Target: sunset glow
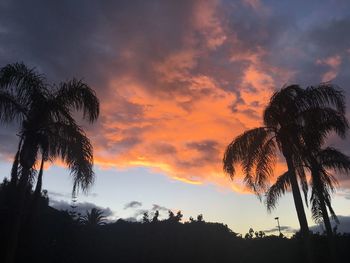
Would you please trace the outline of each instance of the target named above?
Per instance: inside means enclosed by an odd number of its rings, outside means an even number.
[[[254,224],[266,229],[274,227],[274,213],[278,213],[284,223],[292,228],[298,226],[291,196],[287,194],[283,206],[271,214],[267,213],[265,207],[244,184],[242,172],[239,167],[233,181],[223,171],[222,159],[227,145],[237,136],[249,129],[262,126],[263,111],[273,93],[285,85],[298,83],[304,87],[330,81],[344,89],[348,108],[346,117],[350,118],[350,6],[347,0],[311,1],[244,0],[212,0],[164,1],[119,1],[102,3],[91,1],[87,4],[68,3],[42,4],[35,8],[29,2],[3,1],[0,5],[0,65],[23,61],[45,75],[50,83],[58,83],[75,77],[83,80],[95,90],[100,102],[100,116],[97,122],[91,125],[85,121],[80,123],[91,140],[94,150],[95,187],[89,192],[97,195],[80,195],[81,201],[98,202],[101,207],[112,207],[114,218],[134,217],[140,220],[140,215],[123,208],[125,203],[135,200],[150,206],[160,203],[170,209],[182,209],[186,216],[202,213],[213,221],[223,221],[243,232]],[[61,161],[45,164],[44,187],[53,193],[51,198],[70,202],[71,180]],[[10,167],[18,142],[18,124],[14,123],[0,128],[0,154],[3,171],[1,179],[9,175]],[[350,178],[338,174],[339,190],[336,195],[336,213],[349,217]],[[332,134],[326,144],[350,154],[350,141],[348,136],[344,141]],[[286,170],[285,159],[278,156],[271,183]],[[246,203],[249,216],[239,214]],[[264,213],[259,222],[257,212]],[[22,10],[30,10],[31,17]]]

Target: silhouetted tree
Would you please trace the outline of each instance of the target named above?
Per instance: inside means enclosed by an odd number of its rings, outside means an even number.
[[[311,196],[312,213],[313,219],[317,222],[321,222],[321,219],[325,226],[327,234],[330,238],[332,235],[332,229],[329,218],[327,208],[334,219],[338,222],[336,215],[331,204],[331,193],[334,192],[337,181],[335,177],[328,171],[333,170],[340,173],[350,173],[350,158],[334,148],[329,147],[320,151],[309,157],[309,168],[311,172],[312,195]]]
[[[183,215],[181,212],[182,211],[178,211],[175,217],[175,221],[177,222],[181,222]]]
[[[350,158],[334,148],[328,147],[328,148],[315,152],[309,152],[305,158],[307,159],[306,164],[307,168],[311,171],[311,180],[312,192],[310,200],[311,204],[311,210],[313,219],[318,223],[324,222],[327,235],[330,237],[332,236],[332,228],[328,214],[327,208],[335,221],[337,222],[337,218],[331,204],[331,193],[333,193],[337,184],[337,180],[330,172],[331,169],[339,173],[350,173]],[[274,207],[278,199],[286,190],[289,185],[288,177],[285,174],[280,177],[274,185],[270,189],[267,194],[267,204],[269,210]]]
[[[17,263],[34,262],[38,263],[55,262],[150,262],[154,263],[163,262],[257,262],[281,262],[281,257],[285,263],[294,262],[305,262],[300,253],[300,241],[296,236],[292,238],[279,238],[275,236],[264,236],[263,232],[251,230],[246,240],[232,231],[225,225],[218,223],[203,222],[166,224],[165,220],[152,225],[126,221],[121,219],[115,222],[107,222],[104,226],[92,227],[77,226],[66,211],[59,211],[48,206],[46,200],[34,224],[36,231],[32,243],[22,238],[28,227],[33,227],[24,224],[21,234],[21,240],[18,249]],[[326,249],[327,239],[320,235],[312,235],[311,239],[316,252],[315,262],[328,262],[328,253]],[[333,237],[337,245],[336,252],[339,257],[339,262],[347,262],[348,257],[347,250],[350,240],[350,235],[339,234]],[[0,255],[5,253],[6,236],[0,235]],[[0,204],[2,204],[4,191],[9,188],[10,182],[6,182],[6,188],[0,183]],[[3,213],[0,219],[0,233],[6,230]],[[29,190],[27,197],[33,194]]]
[[[168,217],[167,221],[171,222],[175,222],[175,217],[174,213],[170,210],[168,212]]]
[[[264,238],[266,234],[262,231],[256,231],[255,233],[255,237],[258,238]]]
[[[225,153],[223,161],[224,165],[224,169],[232,179],[235,173],[234,164],[241,163],[245,177],[244,182],[259,195],[267,190],[269,179],[273,174],[273,166],[275,163],[277,150],[281,151],[287,163],[288,171],[285,175],[291,187],[302,236],[308,236],[309,230],[297,178],[298,175],[306,199],[308,187],[306,177],[303,166],[302,153],[304,146],[305,135],[303,132],[303,126],[312,115],[318,125],[311,136],[307,138],[309,145],[320,145],[329,131],[333,130],[339,134],[343,134],[348,126],[342,126],[332,123],[332,119],[339,120],[345,117],[338,113],[344,113],[345,105],[343,94],[339,89],[329,84],[322,84],[316,87],[310,87],[303,89],[297,85],[291,85],[281,89],[274,94],[264,112],[263,120],[265,126],[247,131],[235,138],[228,146]]]
[[[150,222],[148,212],[145,212],[143,215],[143,217],[142,222],[145,223],[149,223]]]
[[[81,222],[83,225],[90,226],[96,226],[106,224],[106,218],[103,214],[103,211],[100,210],[96,208],[92,208],[90,211],[86,211],[86,215],[81,217]]]
[[[254,232],[253,228],[250,228],[248,232],[247,234],[246,232],[245,239],[252,239],[254,236]]]
[[[7,123],[15,121],[20,123],[19,135],[20,139],[11,174],[11,180],[18,189],[18,199],[15,210],[22,210],[25,189],[31,187],[35,174],[35,164],[40,155],[41,165],[37,180],[36,195],[41,192],[43,165],[45,161],[60,158],[67,164],[74,179],[73,193],[79,188],[86,189],[93,183],[94,174],[92,168],[93,163],[92,146],[81,127],[76,123],[72,115],[72,110],[84,111],[83,118],[93,122],[99,117],[99,103],[94,91],[87,84],[74,80],[54,86],[47,84],[45,77],[32,69],[28,69],[25,64],[8,64],[0,70],[0,121]],[[8,251],[7,262],[12,262],[16,247],[21,220],[20,213],[14,213],[12,226],[13,230],[8,243]]]
[[[160,211],[156,210],[152,219],[152,223],[155,223],[159,221],[158,216],[159,218],[159,212]]]
[[[77,200],[76,196],[72,196],[71,205],[70,204],[71,210],[68,212],[69,214],[73,220],[78,220],[79,222],[79,216],[76,210],[77,209],[77,205],[76,204]]]

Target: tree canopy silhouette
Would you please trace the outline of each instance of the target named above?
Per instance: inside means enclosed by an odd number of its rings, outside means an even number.
[[[350,173],[350,158],[336,149],[331,147],[328,147],[315,152],[311,156],[308,152],[305,162],[305,165],[311,173],[311,181],[312,191],[310,199],[312,216],[316,223],[324,223],[327,234],[330,238],[332,235],[332,228],[328,214],[327,208],[335,221],[338,222],[336,215],[331,204],[331,195],[335,190],[337,184],[337,179],[329,172],[332,170],[339,173]],[[281,195],[284,194],[287,189],[290,185],[288,177],[286,172],[278,178],[275,184],[271,186],[266,195],[266,202],[268,210],[270,210],[275,207],[276,203]]]
[[[287,86],[274,93],[265,109],[263,116],[264,126],[249,130],[238,136],[228,145],[223,158],[224,169],[232,179],[235,174],[235,164],[241,163],[244,174],[244,182],[259,196],[269,189],[269,181],[272,176],[278,149],[282,154],[287,162],[288,171],[277,179],[275,187],[281,189],[276,196],[278,196],[285,191],[287,186],[291,186],[293,196],[302,235],[308,236],[309,230],[298,183],[298,178],[307,201],[308,186],[304,166],[305,146],[309,149],[319,149],[332,130],[343,137],[349,126],[345,117],[345,102],[343,93],[339,88],[328,83],[324,83],[317,86],[304,89],[297,85]]]
[[[31,187],[36,175],[35,163],[41,158],[40,170],[38,174],[36,192],[40,194],[41,188],[44,162],[60,158],[69,168],[74,181],[73,188],[74,194],[79,188],[86,190],[93,182],[94,177],[93,166],[93,150],[90,141],[83,130],[76,122],[73,116],[74,110],[83,112],[83,118],[91,122],[96,121],[99,115],[99,102],[94,91],[85,83],[75,79],[55,85],[48,84],[45,77],[21,63],[8,64],[0,70],[0,121],[5,123],[14,122],[19,123],[19,146],[15,156],[11,174],[11,182],[18,190],[17,210],[21,211],[25,188]],[[8,262],[12,262],[20,224],[20,216],[15,213],[13,224],[14,231],[9,243],[9,257]]]
[[[90,211],[86,211],[86,215],[82,216],[80,221],[81,221],[82,224],[88,226],[96,226],[106,224],[106,218],[103,214],[103,211],[100,210],[96,208],[92,208]]]

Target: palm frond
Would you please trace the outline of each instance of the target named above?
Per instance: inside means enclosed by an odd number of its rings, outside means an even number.
[[[288,171],[278,177],[276,181],[269,189],[266,194],[266,204],[268,211],[270,211],[276,207],[278,200],[287,190],[290,185],[289,171]]]
[[[333,131],[337,133],[341,138],[345,138],[346,133],[349,128],[349,124],[347,119],[344,114],[342,114],[338,111],[331,108],[320,107],[307,110],[302,113],[302,117],[304,118],[305,122],[304,131],[303,135],[307,144],[309,148],[319,148],[324,142],[328,134]]]
[[[275,127],[282,123],[288,123],[294,121],[294,116],[298,114],[298,112],[308,108],[309,105],[307,100],[304,99],[304,90],[298,85],[289,85],[274,93],[271,98],[269,103],[265,109],[263,115],[264,124],[269,127]]]
[[[321,83],[320,85],[307,87],[305,90],[305,95],[309,102],[312,107],[326,107],[324,106],[334,107],[336,111],[340,111],[338,112],[345,115],[345,97],[343,91],[336,86],[328,82],[326,83]]]
[[[96,121],[99,115],[99,101],[96,96],[95,92],[86,84],[82,81],[74,79],[68,82],[61,83],[59,88],[55,95],[55,100],[56,98],[57,104],[63,105],[68,108],[72,108],[79,111],[83,109],[83,114],[84,118],[86,118],[91,122]]]
[[[298,176],[300,182],[301,188],[303,193],[306,206],[308,207],[308,184],[306,174],[304,168],[304,162],[302,159],[302,155],[294,155],[293,157],[293,161],[296,173]]]
[[[224,170],[232,179],[235,173],[235,164],[241,163],[245,178],[244,181],[248,187],[254,190],[258,196],[260,191],[266,189],[266,178],[272,174],[272,167],[274,163],[275,155],[275,145],[273,141],[273,134],[268,128],[260,127],[245,132],[241,135],[235,138],[227,148],[224,155],[223,163]]]
[[[42,96],[48,92],[46,86],[44,77],[36,72],[35,69],[30,69],[22,63],[16,63],[12,64],[9,64],[0,70],[0,90],[6,91],[15,96],[16,101],[21,105],[28,107],[34,101]]]
[[[255,167],[256,167],[255,172],[255,185],[256,185],[263,191],[265,191],[268,186],[267,181],[268,183],[268,178],[272,177],[274,175],[273,170],[276,160],[276,145],[273,139],[271,138],[261,147],[260,152],[257,157]]]
[[[100,210],[96,208],[92,208],[90,211],[86,211],[86,215],[81,218],[81,223],[88,226],[95,226],[102,225],[106,223],[106,218],[103,214],[103,211]]]
[[[323,214],[322,207],[322,203],[324,203],[323,205],[328,207],[328,209],[332,217],[337,223],[339,222],[337,217],[332,207],[331,202],[331,196],[329,191],[329,187],[326,186],[319,183],[317,185],[316,181],[313,181],[312,193],[311,196],[310,201],[312,206],[311,207],[311,212],[313,220],[317,223],[321,223],[326,215]]]
[[[331,169],[336,171],[340,173],[346,173],[346,174],[350,173],[350,158],[346,155],[336,149],[331,147],[327,147],[319,152],[317,157],[322,165],[327,169]]]
[[[338,224],[340,223],[338,218],[331,204],[331,199],[326,199],[325,201],[329,211],[333,220]]]
[[[235,174],[235,170],[234,165],[240,162],[245,162],[244,167],[245,165],[244,169],[248,174],[251,167],[250,168],[249,159],[253,163],[256,157],[259,148],[261,148],[266,140],[270,133],[266,128],[262,127],[258,128],[252,129],[238,136],[230,143],[226,149],[223,160],[223,167],[225,172],[232,178]]]
[[[12,94],[7,91],[1,90],[0,91],[0,121],[3,122],[7,123],[11,122],[15,120],[19,122],[23,120],[26,117],[27,111],[26,107],[20,104]]]
[[[57,122],[50,125],[49,142],[49,151],[48,151],[50,159],[54,159],[60,157],[68,166],[73,177],[74,184],[73,187],[73,194],[79,189],[86,191],[93,182],[94,181],[93,162],[93,149],[89,139],[87,137],[83,131],[78,125],[71,123],[63,123]]]
[[[311,207],[311,211],[312,219],[317,223],[318,223],[322,222],[323,218],[323,215],[321,207],[321,201],[319,197],[318,199],[316,192],[315,194],[314,188],[311,195],[311,201],[310,199]]]
[[[337,183],[335,178],[325,170],[323,169],[322,164],[317,162],[313,162],[311,169],[311,178],[312,192],[310,200],[312,207],[311,206],[312,217],[315,222],[319,223],[324,220],[325,217],[328,217],[328,214],[323,212],[322,207],[326,210],[326,205],[335,221],[337,221],[337,218],[331,205],[331,195],[335,190],[334,185]]]

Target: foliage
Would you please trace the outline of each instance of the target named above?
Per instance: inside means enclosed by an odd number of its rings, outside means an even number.
[[[287,189],[291,187],[302,232],[306,237],[309,231],[302,201],[300,195],[298,180],[307,202],[308,184],[304,168],[320,149],[330,132],[334,132],[343,138],[349,125],[345,115],[345,98],[342,90],[329,83],[323,83],[315,87],[311,86],[304,89],[297,85],[287,86],[275,92],[265,110],[263,117],[264,126],[246,131],[237,137],[227,146],[223,160],[224,171],[232,178],[235,174],[235,164],[241,164],[244,175],[244,183],[259,196],[267,192],[266,204],[269,211],[274,208],[280,196],[285,193]],[[325,199],[327,206],[331,209],[328,189],[332,190],[330,183],[325,183],[323,187],[315,188],[315,181],[323,180],[318,175],[324,172],[313,174],[319,178],[313,177],[313,193],[311,199],[314,218],[320,217],[319,201]],[[273,170],[278,149],[285,158],[289,170],[279,177],[273,186],[269,187],[270,179],[273,175]],[[326,216],[323,210],[322,216]],[[320,199],[321,195],[325,197]]]
[[[0,122],[7,123],[16,122],[20,124],[19,136],[20,140],[12,171],[12,180],[17,182],[17,177],[25,184],[33,182],[35,175],[35,164],[40,154],[43,161],[52,161],[59,157],[69,168],[74,180],[73,193],[80,188],[85,190],[92,184],[94,176],[92,168],[93,160],[91,143],[82,129],[74,120],[72,111],[83,111],[83,119],[93,122],[97,120],[99,113],[99,102],[93,90],[86,83],[74,79],[70,81],[61,83],[56,86],[48,84],[45,77],[21,63],[14,63],[3,67],[0,71]]]
[[[261,231],[250,230],[248,238],[244,238],[232,231],[225,224],[204,222],[202,214],[198,216],[196,220],[185,222],[177,222],[169,223],[168,218],[154,223],[130,222],[120,219],[115,222],[108,222],[90,227],[75,223],[67,211],[58,211],[48,206],[48,197],[43,195],[43,201],[40,209],[41,213],[34,224],[26,224],[21,234],[21,241],[19,246],[17,262],[63,262],[68,263],[95,262],[189,262],[281,262],[282,257],[284,262],[302,262],[301,244],[298,236],[288,239],[275,236],[267,236]],[[315,262],[328,262],[327,241],[325,237],[320,235],[313,235],[312,239],[315,252]],[[339,260],[347,257],[346,251],[350,243],[350,236],[338,234],[336,238]],[[0,230],[2,234],[8,226],[4,222],[9,215],[4,208],[5,203],[0,203]],[[0,186],[0,202],[10,188],[10,183],[6,180]],[[5,245],[7,241],[4,235],[0,235],[0,253],[4,254]],[[33,194],[28,192],[29,200]]]
[[[89,226],[95,226],[102,225],[106,223],[106,218],[103,214],[103,211],[100,210],[96,208],[92,208],[90,211],[86,211],[86,215],[85,215],[80,218],[80,222],[84,225]]]

